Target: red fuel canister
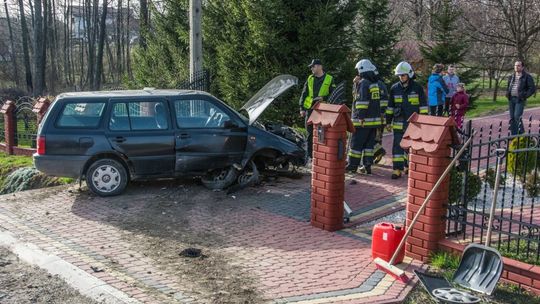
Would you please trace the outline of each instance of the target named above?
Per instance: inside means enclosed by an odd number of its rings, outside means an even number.
[[[374,226],[372,236],[372,258],[374,259],[378,257],[388,262],[389,262],[391,258],[405,234],[405,230],[398,226],[391,223],[384,223],[379,223]],[[394,265],[402,262],[404,257],[404,245],[400,251],[395,261],[394,260]]]

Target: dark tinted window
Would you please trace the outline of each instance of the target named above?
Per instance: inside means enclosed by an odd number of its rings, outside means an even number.
[[[161,130],[168,129],[168,123],[166,105],[162,102],[150,101],[152,102],[139,102],[117,103],[114,106],[112,110],[109,125],[110,130],[122,131],[137,130]]]
[[[183,128],[218,128],[223,127],[225,121],[230,120],[229,116],[221,109],[209,101],[203,100],[177,100],[175,103],[175,111],[178,127]]]
[[[74,128],[95,128],[98,126],[105,107],[105,103],[67,103],[58,119],[57,124],[55,124],[59,127]]]

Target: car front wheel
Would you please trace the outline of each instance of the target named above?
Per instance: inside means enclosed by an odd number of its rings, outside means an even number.
[[[91,164],[86,174],[86,181],[88,186],[91,191],[100,196],[112,196],[117,195],[123,192],[127,184],[128,179],[125,168],[118,161],[111,159],[100,159]]]

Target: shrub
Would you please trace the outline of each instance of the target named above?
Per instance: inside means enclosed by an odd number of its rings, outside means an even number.
[[[450,175],[449,203],[454,204],[461,202],[462,189],[463,179],[463,174],[458,171],[457,168],[452,168]],[[466,192],[466,203],[468,203],[475,199],[481,190],[482,181],[480,177],[471,172],[467,172],[467,186],[465,190]]]
[[[530,147],[536,146],[535,139],[531,137],[524,136],[520,136],[513,139],[509,144],[508,150],[507,171],[515,176],[522,177],[522,181],[524,179],[526,174],[532,171],[540,165],[540,151],[530,151],[512,152],[519,149],[524,149]]]

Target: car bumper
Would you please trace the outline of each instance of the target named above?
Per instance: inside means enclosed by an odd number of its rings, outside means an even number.
[[[60,156],[42,155],[34,154],[33,157],[35,167],[41,172],[45,174],[50,176],[63,177],[78,178],[80,175],[84,166],[89,158],[85,156],[66,156],[64,155]]]

